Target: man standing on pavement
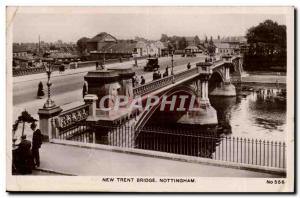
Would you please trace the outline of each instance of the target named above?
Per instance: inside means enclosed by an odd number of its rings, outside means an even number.
[[[32,144],[32,148],[33,162],[35,166],[39,167],[40,165],[39,148],[41,147],[42,143],[42,139],[43,137],[40,130],[38,129],[36,129],[36,124],[34,122],[31,124],[31,128],[34,132],[33,133]]]
[[[32,154],[30,149],[31,147],[31,142],[28,140],[26,140],[26,135],[22,135],[21,137],[21,141],[19,145],[18,144],[17,154],[19,159],[16,165],[18,170],[19,170],[20,174],[31,174],[32,172]]]

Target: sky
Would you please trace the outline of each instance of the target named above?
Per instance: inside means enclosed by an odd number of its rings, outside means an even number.
[[[132,39],[136,36],[142,37],[153,40],[160,40],[161,34],[184,36],[193,36],[198,35],[202,40],[207,35],[208,37],[213,36],[215,39],[218,35],[222,36],[244,36],[248,28],[257,25],[268,18],[281,24],[285,24],[285,15],[281,14],[268,14],[260,13],[258,14],[254,12],[246,14],[236,13],[220,13],[198,12],[197,10],[187,9],[183,12],[179,12],[172,10],[167,10],[149,9],[142,9],[138,11],[124,8],[120,10],[114,10],[107,12],[95,12],[95,9],[89,13],[87,8],[85,12],[78,12],[74,11],[60,12],[31,12],[30,11],[24,12],[17,11],[13,19],[13,42],[38,42],[39,34],[41,39],[46,42],[53,42],[60,40],[67,42],[75,42],[82,37],[92,37],[101,32],[106,32],[111,34],[118,39]]]

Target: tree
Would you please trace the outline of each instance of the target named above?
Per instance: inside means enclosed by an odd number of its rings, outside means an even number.
[[[208,45],[207,50],[210,56],[212,56],[216,53],[215,52],[216,47],[213,45]]]
[[[205,39],[204,43],[208,43],[208,39],[206,35],[205,37]]]
[[[49,49],[52,50],[56,50],[56,47],[54,45],[50,45]]]
[[[198,45],[201,43],[199,38],[197,34],[194,38],[195,44]]]
[[[185,37],[181,37],[179,40],[179,48],[180,50],[184,50],[187,46],[188,44]]]
[[[209,45],[214,45],[212,36],[211,36],[209,41]]]
[[[207,49],[208,52],[210,56],[213,56],[215,53],[216,46],[214,45],[212,36],[211,35],[209,42],[207,41],[207,36],[206,39],[206,44],[208,42]]]
[[[160,41],[163,42],[167,42],[169,40],[169,36],[168,38],[167,34],[162,34],[161,37]]]
[[[87,45],[87,41],[90,39],[86,37],[84,37],[80,38],[77,42],[77,46],[78,52],[79,52],[81,56],[85,56],[86,55]]]
[[[42,98],[45,94],[43,89],[43,85],[41,81],[40,80],[38,87],[37,97],[40,98]]]
[[[279,25],[278,23],[271,20],[265,20],[265,21],[256,26],[252,27],[248,30],[246,35],[247,41],[249,45],[249,50],[245,54],[245,65],[246,69],[251,70],[269,70],[275,66],[279,66],[286,69],[286,25]]]

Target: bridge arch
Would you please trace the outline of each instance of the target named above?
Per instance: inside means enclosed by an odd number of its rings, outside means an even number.
[[[179,85],[159,95],[159,103],[155,105],[150,107],[149,109],[145,109],[140,115],[138,120],[135,125],[135,129],[138,130],[142,129],[147,123],[149,120],[158,109],[161,105],[163,97],[165,96],[169,98],[173,96],[181,93],[189,96],[193,96],[191,95],[197,96],[197,93],[196,88],[188,85]],[[195,104],[197,104],[197,100],[196,99]]]
[[[215,89],[217,87],[221,87],[221,85],[225,82],[225,78],[222,72],[218,70],[217,70],[213,72],[208,82],[208,89],[209,93]]]

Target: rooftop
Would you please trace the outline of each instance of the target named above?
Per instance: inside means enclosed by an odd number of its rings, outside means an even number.
[[[105,32],[102,32],[98,34],[92,38],[87,41],[90,42],[98,42],[111,41],[115,41],[116,43],[117,39],[115,37],[110,34],[109,34]]]

